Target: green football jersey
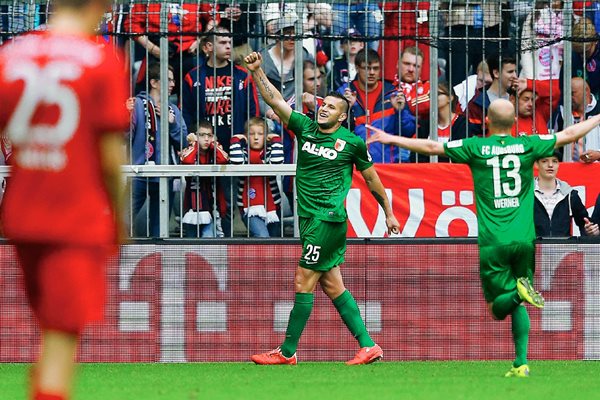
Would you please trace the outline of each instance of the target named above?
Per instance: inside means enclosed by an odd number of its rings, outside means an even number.
[[[480,246],[509,244],[515,242],[532,241],[536,238],[533,216],[534,194],[533,165],[537,159],[552,156],[557,137],[550,135],[538,135],[514,137],[506,135],[493,135],[485,138],[476,137],[444,143],[446,153],[453,162],[469,164],[473,178],[476,202],[479,234],[478,241]]]
[[[294,111],[290,117],[288,128],[296,135],[298,147],[296,178],[298,213],[299,217],[316,218],[324,221],[341,222],[347,220],[347,214],[344,203],[352,183],[353,165],[361,172],[373,165],[365,143],[362,139],[343,127],[330,134],[322,133],[316,122],[304,115]]]

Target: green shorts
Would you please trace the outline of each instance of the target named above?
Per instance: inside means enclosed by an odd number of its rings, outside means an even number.
[[[313,218],[309,218],[299,217],[299,225],[300,237],[303,249],[299,264],[301,267],[316,271],[326,272],[343,263],[346,250],[346,244],[347,222],[333,222],[323,221]]]
[[[533,284],[533,277],[535,269],[535,244],[532,242],[522,242],[505,245],[497,246],[488,246],[480,247],[480,277],[483,291],[486,302],[491,303],[498,296],[516,289],[516,279],[520,277],[528,277]]]

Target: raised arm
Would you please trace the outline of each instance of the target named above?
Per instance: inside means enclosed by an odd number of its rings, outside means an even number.
[[[429,155],[445,155],[445,150],[442,143],[426,139],[409,138],[400,136],[391,135],[380,129],[367,124],[366,123],[366,128],[376,133],[367,138],[367,144],[375,142],[386,144],[390,144],[422,154]]]
[[[261,67],[262,57],[259,52],[253,52],[244,58],[245,63],[247,68],[250,72],[258,90],[264,100],[273,110],[284,124],[287,125],[293,109],[290,106],[284,99],[280,92],[271,84]]]
[[[600,114],[592,117],[586,120],[570,126],[560,132],[556,133],[556,141],[555,148],[571,143],[583,137],[589,132],[600,124]]]
[[[397,234],[399,231],[399,223],[394,215],[388,199],[385,193],[385,189],[374,167],[372,166],[361,172],[361,173],[371,193],[383,209],[386,216],[386,225],[388,229],[388,234]]]

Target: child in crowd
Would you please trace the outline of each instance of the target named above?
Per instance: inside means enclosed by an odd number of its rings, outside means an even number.
[[[280,205],[281,197],[275,176],[268,177],[258,176],[252,176],[239,181],[237,201],[245,224],[251,237],[270,237],[281,236],[280,227]],[[284,159],[283,148],[280,136],[269,133],[266,122],[261,118],[253,117],[246,124],[247,137],[243,135],[234,135],[231,140],[230,151],[230,164],[282,164]]]
[[[215,178],[209,177],[187,176],[183,208],[184,214],[182,220],[182,230],[184,237],[215,237],[215,229],[212,210],[216,200],[213,195],[215,186],[213,183]],[[195,132],[187,135],[188,146],[180,154],[181,164],[227,164],[229,157],[220,144],[215,139],[212,125],[207,120],[200,120]],[[222,197],[221,191],[217,190],[217,198]],[[224,201],[216,201],[217,204],[222,205]]]

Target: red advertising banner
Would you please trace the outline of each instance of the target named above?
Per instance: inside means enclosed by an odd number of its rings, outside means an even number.
[[[271,349],[282,342],[293,299],[293,276],[301,250],[299,243],[285,244],[242,244],[230,245],[148,244],[123,246],[121,260],[113,259],[108,269],[108,301],[104,321],[87,328],[81,341],[80,360],[86,362],[150,362],[247,361],[252,353]],[[456,360],[511,359],[513,354],[509,320],[493,321],[483,300],[478,277],[478,251],[475,243],[414,244],[389,240],[349,244],[343,271],[346,285],[356,298],[368,328],[376,342],[382,346],[387,360]],[[531,321],[530,359],[600,359],[600,325],[596,310],[600,307],[600,246],[570,243],[538,245],[536,284],[547,299],[544,310],[529,309]],[[0,244],[0,362],[30,362],[36,358],[39,344],[39,332],[25,301],[21,275],[10,246]],[[299,347],[299,360],[342,361],[352,358],[358,345],[339,317],[330,300],[317,288],[314,308]]]
[[[477,237],[477,226],[472,178],[468,166],[456,164],[377,164],[376,168],[391,201],[394,212],[401,225],[400,237]],[[355,171],[353,185],[347,199],[347,205],[349,224],[348,237],[384,237],[386,230],[384,213],[370,193],[360,173]],[[597,196],[600,192],[600,164],[561,163],[557,178],[565,181],[578,190],[580,196],[587,208],[593,207]]]

